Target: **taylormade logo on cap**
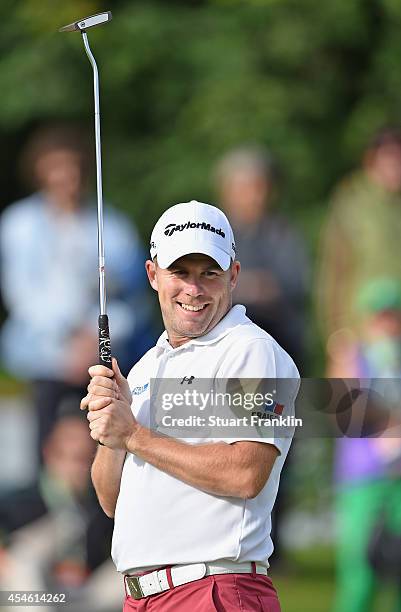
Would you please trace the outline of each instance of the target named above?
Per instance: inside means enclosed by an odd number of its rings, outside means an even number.
[[[221,228],[217,229],[209,224],[204,222],[198,223],[188,221],[186,224],[178,224],[172,223],[167,225],[164,232],[166,236],[172,236],[175,231],[182,231],[189,228],[196,229],[194,228],[210,231],[219,235],[224,238],[225,234]]]
[[[223,270],[228,270],[231,260],[235,260],[235,244],[232,229],[226,216],[219,208],[193,200],[190,202],[177,204],[165,211],[156,224],[152,233],[150,245],[151,259],[157,257],[158,265],[162,268],[166,268],[179,258],[192,253],[201,253],[209,256],[214,259]]]

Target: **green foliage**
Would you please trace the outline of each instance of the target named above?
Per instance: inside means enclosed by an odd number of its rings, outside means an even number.
[[[303,226],[314,244],[328,191],[345,169],[358,161],[361,149],[373,130],[385,122],[398,121],[401,102],[401,40],[399,36],[401,9],[397,1],[333,0],[329,2],[285,0],[223,0],[167,2],[110,0],[113,23],[90,32],[90,41],[100,68],[105,187],[108,197],[135,217],[144,235],[149,231],[157,214],[170,203],[194,197],[212,200],[214,196],[211,180],[213,165],[224,150],[244,142],[260,141],[271,147],[284,171],[283,195],[287,207]],[[104,3],[96,0],[42,0],[3,0],[0,9],[0,129],[3,133],[25,135],[32,125],[48,118],[78,119],[92,123],[92,91],[91,72],[79,34],[57,34],[58,26],[105,8]]]

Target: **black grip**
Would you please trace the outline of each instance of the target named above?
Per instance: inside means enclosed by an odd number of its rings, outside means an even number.
[[[99,340],[99,363],[111,369],[112,368],[111,348],[108,315],[104,314],[99,316],[98,320]],[[99,441],[99,445],[104,446],[104,444]]]
[[[98,320],[99,336],[99,363],[111,369],[112,367],[111,347],[110,340],[109,325],[108,316],[105,314],[99,316]]]

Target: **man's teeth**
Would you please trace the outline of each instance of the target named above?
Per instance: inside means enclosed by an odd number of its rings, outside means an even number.
[[[207,304],[196,306],[180,303],[181,307],[185,310],[194,311],[199,311],[203,309],[206,305]]]

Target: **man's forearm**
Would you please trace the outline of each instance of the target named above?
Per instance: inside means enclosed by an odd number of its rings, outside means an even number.
[[[105,513],[110,517],[114,516],[115,509],[120,488],[121,476],[126,454],[125,450],[114,450],[99,445],[95,459],[93,463],[91,472],[92,480],[94,486],[101,506]]]
[[[144,427],[137,426],[135,432],[131,437],[126,449],[157,468],[190,485],[216,495],[244,498],[250,498],[256,496],[263,487],[269,475],[275,460],[279,453],[273,445],[255,442],[241,442],[229,444],[223,442],[192,445],[167,437],[161,436]]]

